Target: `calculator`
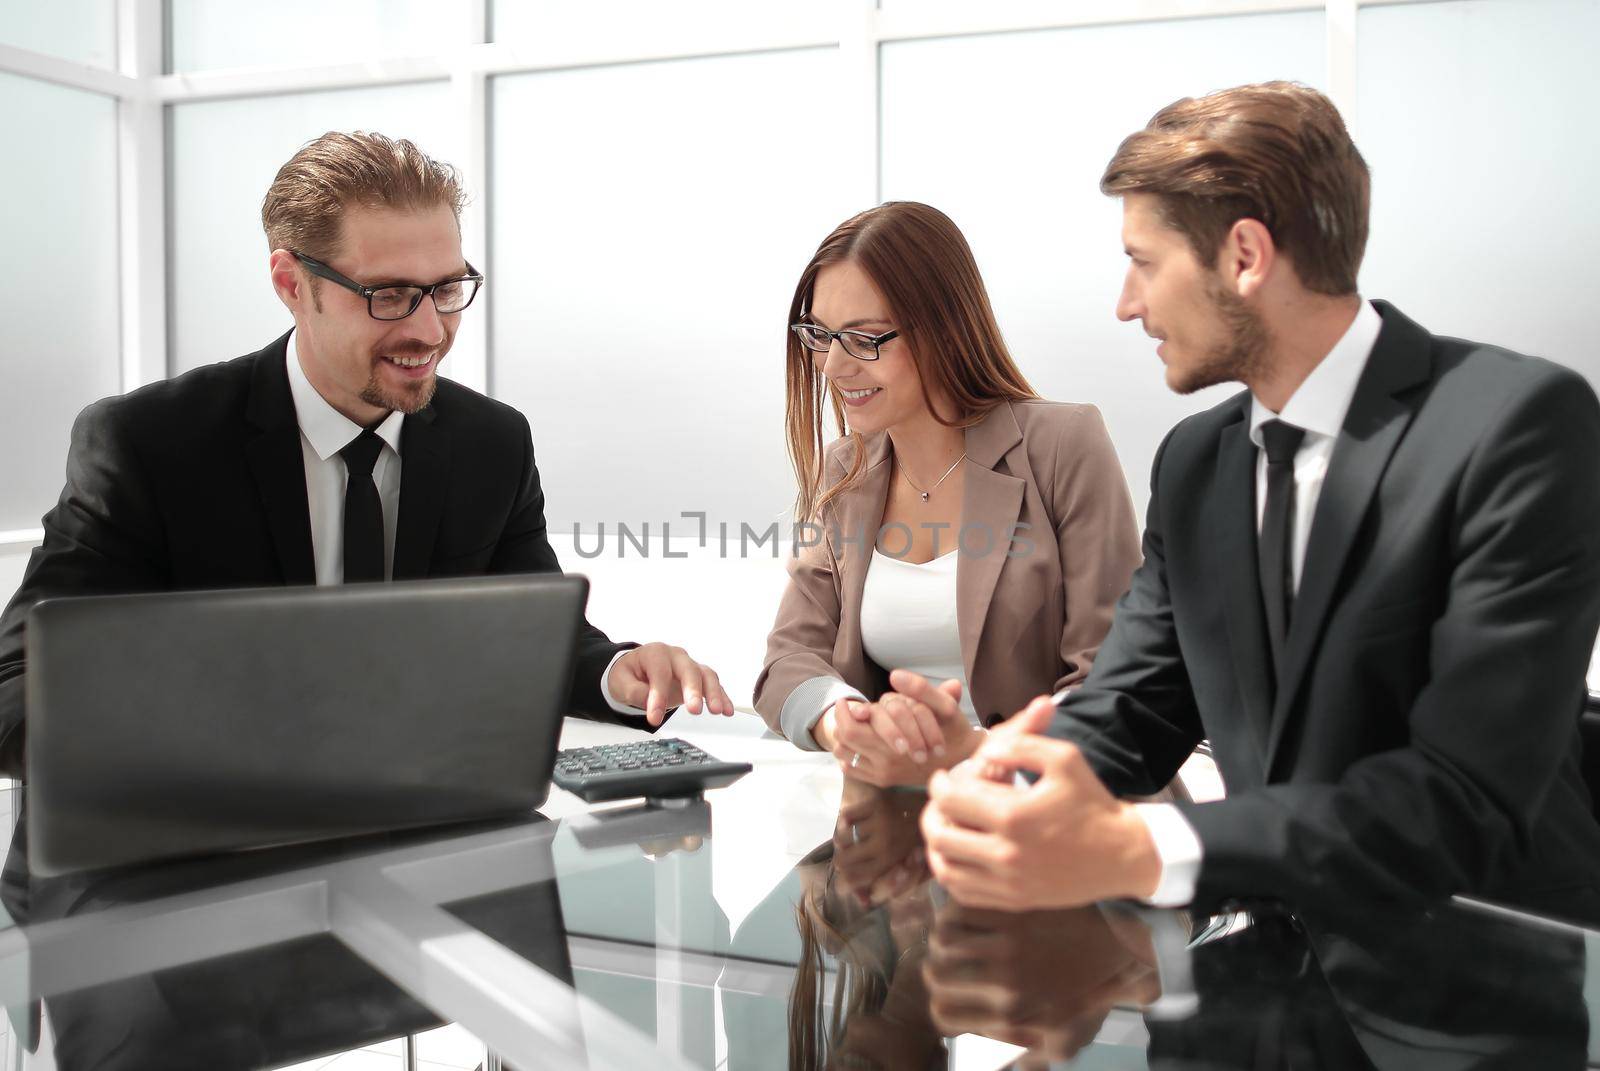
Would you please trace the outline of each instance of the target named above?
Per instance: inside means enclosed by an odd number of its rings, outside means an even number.
[[[705,790],[730,785],[752,769],[751,764],[719,761],[694,745],[677,738],[654,739],[563,750],[557,753],[553,783],[590,803],[636,797],[666,800],[700,796]]]

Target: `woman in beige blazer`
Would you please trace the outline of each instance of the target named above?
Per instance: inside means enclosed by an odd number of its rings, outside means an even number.
[[[890,202],[851,218],[825,240],[802,275],[793,300],[787,362],[789,448],[800,486],[796,514],[804,522],[754,698],[756,707],[770,726],[803,748],[831,750],[860,778],[882,784],[917,782],[971,754],[985,728],[1037,697],[1083,679],[1141,555],[1129,492],[1103,421],[1094,407],[1039,400],[1007,352],[970,249],[952,221],[928,205]],[[898,668],[921,672],[961,699],[966,719],[939,721],[927,707],[891,691],[886,671]],[[827,399],[840,437],[823,449],[822,410]]]

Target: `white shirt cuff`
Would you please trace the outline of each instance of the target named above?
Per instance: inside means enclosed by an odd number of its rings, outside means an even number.
[[[1153,906],[1167,908],[1186,905],[1193,899],[1202,857],[1201,844],[1192,826],[1174,805],[1166,803],[1134,804],[1136,813],[1146,825],[1161,861],[1161,874],[1155,891],[1145,902]]]
[[[614,698],[608,687],[609,676],[612,668],[619,659],[629,652],[630,648],[616,654],[603,671],[600,687],[603,698],[613,711],[620,714],[644,717],[648,714],[647,710],[620,702]],[[673,710],[668,710],[669,715]]]
[[[1168,1020],[1187,1018],[1198,1010],[1199,999],[1194,986],[1191,955],[1188,945],[1189,937],[1177,915],[1170,912],[1146,913],[1143,918],[1151,932],[1152,944],[1156,954],[1158,978],[1161,986],[1161,995],[1156,1002],[1145,1008],[1145,1014],[1153,1019]]]
[[[800,748],[815,751],[822,750],[810,731],[814,726],[840,699],[851,698],[866,701],[861,692],[838,678],[827,676],[817,676],[804,681],[793,689],[785,701],[779,715],[779,722],[785,736]]]

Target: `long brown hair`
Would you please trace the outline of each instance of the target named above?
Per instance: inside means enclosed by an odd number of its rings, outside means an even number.
[[[833,846],[830,842],[807,856],[807,860],[823,859],[827,865],[823,873],[807,883],[795,909],[802,944],[788,1006],[788,1066],[791,1071],[818,1071],[831,1065],[830,1057],[842,1042],[848,1023],[857,1017],[879,1013],[884,1006],[898,959],[884,909],[862,913],[833,893]],[[838,972],[829,986],[830,956]]]
[[[906,342],[920,375],[924,400],[937,421],[949,427],[970,427],[1001,402],[1037,397],[1007,350],[970,247],[956,225],[939,210],[918,202],[887,202],[844,221],[822,242],[800,276],[791,305],[788,324],[800,323],[809,313],[817,276],[823,267],[848,260],[857,263],[883,295],[900,338]],[[846,432],[844,408],[838,392],[821,375],[812,356],[792,331],[787,332],[786,371],[787,393],[786,429],[790,456],[799,486],[795,520],[817,520],[828,503],[860,481],[866,462],[860,434],[852,432],[856,456],[843,480],[823,492],[823,397],[830,399],[838,435]],[[955,414],[941,414],[931,405],[930,384],[955,404]]]

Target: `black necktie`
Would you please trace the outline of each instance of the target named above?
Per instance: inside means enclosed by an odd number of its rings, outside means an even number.
[[[339,452],[346,463],[348,477],[345,496],[343,558],[345,582],[380,581],[384,579],[384,527],[381,501],[371,473],[384,442],[370,429],[366,429]]]
[[[1265,509],[1258,541],[1258,559],[1259,575],[1274,666],[1280,665],[1291,617],[1293,596],[1292,556],[1295,503],[1294,458],[1305,433],[1304,429],[1274,420],[1261,425],[1263,444],[1267,459],[1267,488]]]

